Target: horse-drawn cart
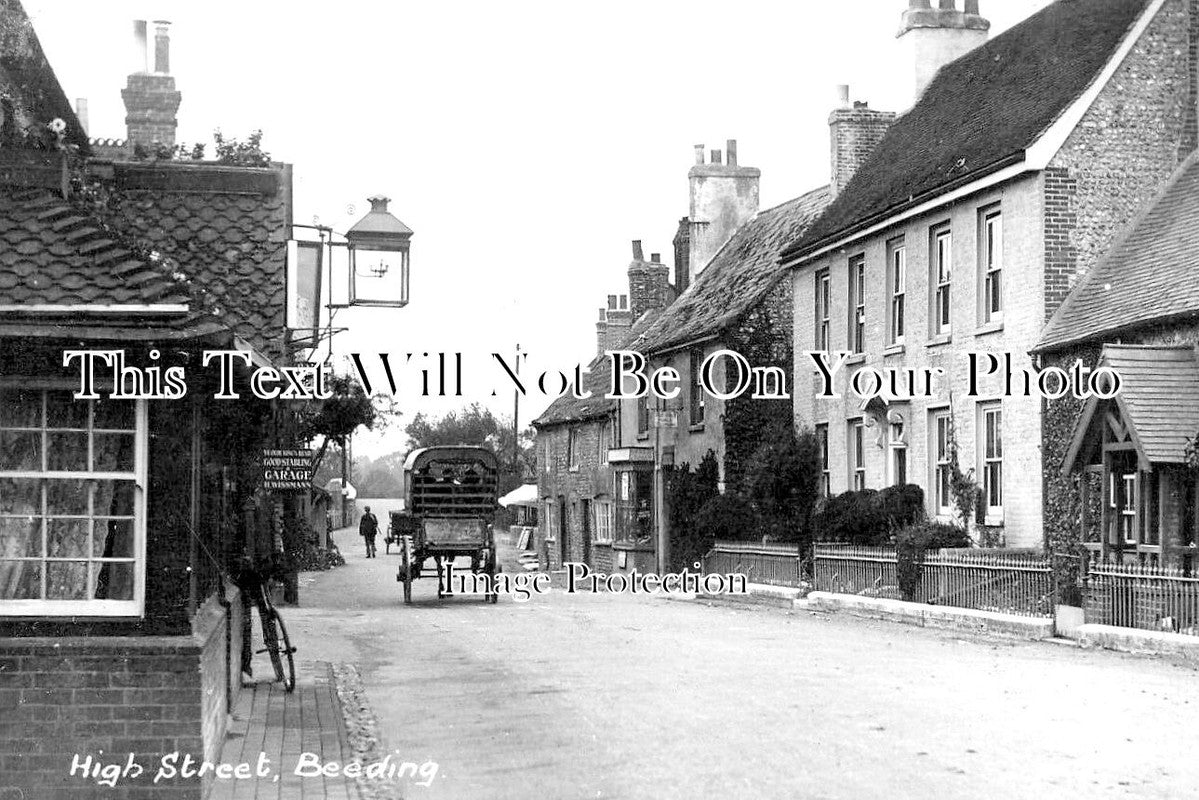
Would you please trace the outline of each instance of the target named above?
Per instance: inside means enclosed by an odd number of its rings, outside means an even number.
[[[439,599],[454,588],[443,584],[445,566],[458,557],[471,557],[471,575],[486,574],[486,600],[496,603],[495,576],[499,571],[492,522],[498,499],[498,463],[495,455],[488,448],[464,446],[422,448],[412,452],[405,462],[403,478],[405,510],[391,512],[386,541],[388,553],[393,543],[399,545],[401,560],[396,579],[404,584],[404,603],[411,603],[412,581],[421,577],[426,560],[432,557],[436,565]]]

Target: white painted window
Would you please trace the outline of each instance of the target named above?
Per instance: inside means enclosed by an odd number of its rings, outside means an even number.
[[[831,352],[830,327],[831,281],[829,271],[825,269],[818,272],[815,279],[815,311],[814,318],[816,322],[815,351]]]
[[[861,490],[866,488],[866,471],[865,454],[866,450],[864,421],[860,419],[849,421],[848,428],[848,448],[850,488],[854,490]]]
[[[890,483],[894,485],[903,485],[908,482],[907,467],[907,443],[904,417],[894,412],[888,416],[888,448],[889,462],[888,466]]]
[[[904,343],[905,331],[906,258],[906,249],[901,238],[889,246],[888,261],[888,289],[890,296],[888,327],[888,345],[899,345]]]
[[[981,451],[981,460],[980,467],[984,509],[987,519],[992,520],[996,518],[1002,519],[1003,511],[1003,451],[1002,428],[1002,410],[999,403],[989,403],[979,406],[979,424]]]
[[[614,531],[615,509],[614,504],[611,500],[604,499],[595,501],[595,520],[596,542],[603,544],[611,543],[614,538]]]
[[[144,608],[145,559],[147,415],[145,401],[74,401],[70,390],[8,386],[0,387],[0,615],[45,616],[141,616]]]
[[[581,430],[576,427],[572,427],[568,430],[567,447],[567,460],[570,470],[575,470],[579,469],[581,452]]]
[[[984,215],[981,227],[981,260],[983,271],[983,321],[987,323],[997,323],[1002,321],[1003,313],[1002,278],[1003,252],[1003,237],[1002,214],[996,209]]]
[[[866,280],[865,279],[866,265],[864,256],[858,256],[850,260],[848,278],[850,319],[847,339],[851,352],[860,353],[864,352],[865,327],[865,318],[866,314],[865,299]]]
[[[951,287],[952,265],[952,237],[949,228],[934,231],[930,256],[933,292],[932,316],[932,335],[949,335],[951,331]]]
[[[815,429],[821,465],[820,494],[825,497],[831,496],[830,466],[828,431],[828,426],[825,422],[817,425]]]
[[[953,504],[951,488],[952,425],[948,410],[930,412],[931,447],[933,454],[933,503],[934,513],[939,516],[951,516],[953,512]]]

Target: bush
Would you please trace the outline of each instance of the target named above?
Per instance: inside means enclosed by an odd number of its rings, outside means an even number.
[[[903,599],[910,601],[914,600],[919,587],[924,556],[927,551],[948,548],[966,547],[970,545],[970,540],[965,530],[955,525],[934,521],[922,520],[915,523],[905,525],[894,533],[897,559],[897,578]]]
[[[813,516],[812,526],[819,541],[845,543],[863,546],[881,546],[891,543],[894,531],[923,518],[923,491],[918,485],[908,484],[902,486],[888,487],[880,491],[869,489],[847,492],[827,499],[822,509]]]
[[[817,498],[820,475],[819,448],[814,432],[806,430],[797,435],[788,420],[771,426],[764,433],[763,440],[745,463],[742,492],[752,505],[761,530],[759,537],[779,541],[807,543],[811,541],[810,527],[812,510]]]
[[[712,537],[697,521],[697,514],[709,501],[720,496],[718,490],[718,469],[714,452],[709,450],[695,471],[691,469],[689,464],[682,464],[669,471],[665,477],[665,492],[667,504],[669,525],[669,558],[672,570],[689,567],[710,548]]]

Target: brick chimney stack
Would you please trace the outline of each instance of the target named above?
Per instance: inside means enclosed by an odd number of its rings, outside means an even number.
[[[980,15],[978,0],[964,0],[962,11],[957,9],[955,0],[938,0],[938,8],[932,8],[929,0],[909,0],[909,8],[903,12],[898,37],[905,48],[912,75],[911,103],[915,104],[941,67],[961,57],[987,40],[990,22]]]
[[[632,326],[633,320],[629,308],[629,299],[627,295],[609,295],[607,299],[607,308],[599,308],[599,319],[596,324],[597,334],[597,355],[602,355],[608,351],[617,349],[628,336]]]
[[[874,150],[896,118],[896,113],[870,109],[867,103],[858,101],[849,103],[849,86],[841,84],[838,88],[838,106],[829,116],[831,165],[830,192],[834,197],[842,191],[856,172]]]
[[[759,204],[760,169],[738,166],[736,140],[728,140],[726,150],[729,163],[722,163],[721,150],[712,150],[709,164],[704,162],[704,144],[695,146],[696,164],[689,169],[690,203],[688,242],[688,274],[686,283],[689,285],[737,230],[757,213]],[[676,283],[680,292],[686,287]]]
[[[649,262],[644,259],[641,240],[634,240],[633,245],[633,259],[630,263],[627,272],[628,276],[631,318],[634,323],[648,310],[667,306],[673,301],[674,295],[669,282],[669,269],[661,263],[659,254],[653,254]]]
[[[147,24],[145,20],[134,21],[135,56],[133,73],[128,76],[126,88],[121,91],[126,110],[127,137],[130,145],[174,147],[176,141],[177,113],[181,100],[181,93],[177,91],[174,78],[169,75],[169,22],[164,20],[154,21],[155,30],[153,71],[149,68],[148,57]]]

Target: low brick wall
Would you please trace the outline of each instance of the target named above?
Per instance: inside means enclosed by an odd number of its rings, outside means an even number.
[[[177,776],[154,781],[163,758],[176,753],[179,765],[187,754],[196,762],[217,756],[226,731],[228,686],[240,687],[240,628],[233,627],[232,669],[226,670],[230,642],[225,611],[213,597],[196,616],[195,634],[184,636],[0,637],[0,798],[17,797],[27,800],[46,798],[201,798],[209,779]],[[114,763],[126,767],[130,759],[143,768],[140,775],[124,768],[109,787],[99,770]],[[240,615],[240,601],[231,609]]]

